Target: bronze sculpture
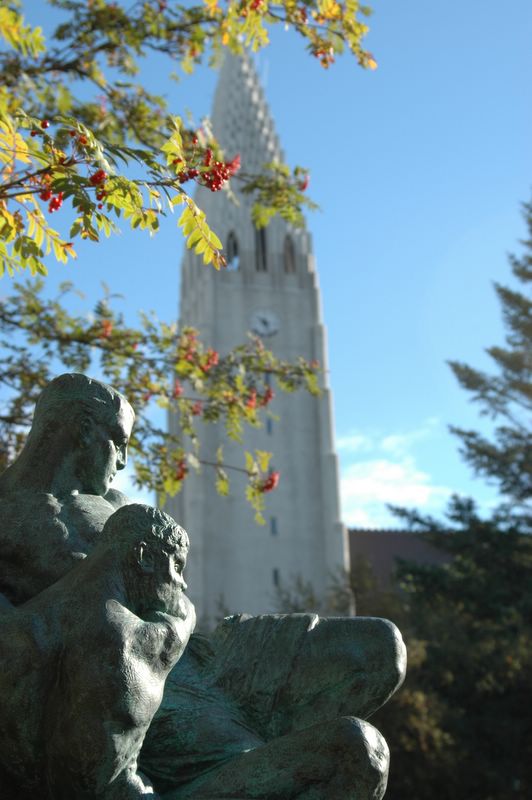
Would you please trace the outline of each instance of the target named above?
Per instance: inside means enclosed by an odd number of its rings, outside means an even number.
[[[169,675],[160,707],[149,727],[138,758],[142,770],[165,800],[240,798],[326,800],[381,798],[385,790],[388,762],[386,743],[365,719],[389,698],[403,680],[406,661],[404,645],[397,629],[389,621],[367,618],[322,618],[309,614],[227,618],[209,639],[193,634],[181,658]],[[128,500],[110,486],[114,473],[124,466],[134,413],[125,399],[109,387],[80,375],[64,375],[49,383],[37,405],[33,429],[18,460],[0,478],[0,512],[3,521],[0,536],[1,590],[9,602],[18,605],[57,581],[94,548],[108,517]],[[39,552],[35,557],[34,519],[39,518]]]

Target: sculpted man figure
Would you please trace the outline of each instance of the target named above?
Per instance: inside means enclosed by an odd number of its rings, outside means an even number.
[[[31,798],[46,795],[61,800],[75,800],[95,796],[107,799],[153,797],[153,787],[146,777],[137,772],[137,759],[144,736],[162,697],[165,678],[183,652],[195,623],[194,608],[183,592],[186,587],[182,576],[188,549],[188,535],[165,513],[140,504],[127,505],[114,513],[108,520],[92,553],[46,590],[18,608],[0,611],[0,789],[3,800],[19,800],[21,789]]]
[[[215,800],[241,798],[261,800],[378,800],[384,794],[388,767],[387,746],[379,733],[365,720],[390,697],[403,680],[406,660],[404,645],[396,627],[384,620],[357,618],[321,619],[315,615],[233,616],[222,623],[209,640],[195,633],[167,681],[162,702],[149,728],[139,756],[139,766],[166,800]],[[47,386],[36,407],[32,431],[18,460],[0,478],[0,589],[12,604],[19,604],[56,581],[93,548],[108,516],[128,500],[109,486],[115,473],[125,465],[127,444],[134,416],[127,401],[107,386],[80,375],[62,375]]]

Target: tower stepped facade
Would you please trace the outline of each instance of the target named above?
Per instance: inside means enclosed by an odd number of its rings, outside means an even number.
[[[327,382],[326,340],[311,240],[308,232],[275,218],[266,229],[256,231],[251,219],[251,198],[238,194],[238,206],[224,195],[199,188],[196,200],[225,246],[229,267],[219,272],[202,265],[200,258],[187,250],[182,265],[180,300],[180,324],[199,328],[202,340],[223,353],[244,342],[250,330],[262,336],[266,346],[283,359],[295,360],[299,356],[318,361],[324,366],[325,384],[318,400],[304,392],[288,395],[278,390],[269,408],[277,418],[269,418],[263,428],[245,434],[245,449],[273,451],[273,467],[282,474],[277,490],[267,497],[266,526],[258,526],[244,497],[244,480],[237,473],[231,474],[231,497],[222,499],[215,493],[213,472],[208,468],[187,478],[181,493],[167,503],[169,512],[190,531],[191,547],[187,569],[189,593],[201,617],[212,621],[223,613],[264,613],[276,610],[278,585],[289,585],[297,575],[311,583],[317,595],[324,594],[331,574],[348,567],[347,535],[340,518],[337,458],[334,449],[331,398]],[[226,57],[220,73],[211,121],[214,133],[230,159],[239,152],[245,173],[259,171],[264,163],[283,158],[278,137],[252,62],[247,58]],[[242,447],[228,441],[222,427],[207,425],[202,431],[202,457],[211,459],[221,443],[224,448],[224,462],[243,467]],[[175,430],[176,417],[169,415],[170,430]]]

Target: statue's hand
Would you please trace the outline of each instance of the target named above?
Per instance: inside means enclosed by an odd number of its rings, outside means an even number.
[[[161,653],[165,654],[163,659],[165,662],[171,660],[175,663],[181,656],[187,644],[196,624],[196,615],[194,606],[186,595],[181,594],[177,609],[173,608],[171,613],[158,610],[151,613],[149,617],[145,617],[149,623],[157,623],[164,627],[165,633],[163,638],[164,644],[161,643]]]

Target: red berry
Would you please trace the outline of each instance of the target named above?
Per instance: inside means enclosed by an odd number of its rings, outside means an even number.
[[[184,460],[182,460],[178,463],[175,475],[176,480],[180,481],[184,479],[188,473],[188,469],[186,465]]]
[[[103,207],[103,203],[98,203],[97,207],[98,209],[102,209]]]
[[[32,130],[30,134],[32,138],[38,135],[39,133],[39,131],[37,130]]]
[[[231,176],[235,174],[239,170],[241,166],[241,158],[239,153],[233,159],[225,164],[228,171]]]
[[[76,135],[76,131],[74,130],[69,130],[68,133],[70,137],[75,137]]]
[[[108,338],[111,336],[113,328],[113,322],[110,320],[103,320],[102,323],[100,335],[100,338]]]
[[[63,202],[63,192],[60,192],[50,200],[48,208],[50,213],[59,210]]]
[[[262,397],[260,403],[263,407],[264,406],[268,405],[271,400],[273,399],[274,395],[274,393],[271,387],[267,387],[265,394]]]
[[[277,471],[272,471],[268,477],[258,487],[260,492],[265,493],[272,491],[276,488],[279,482],[280,477],[280,473]]]
[[[99,169],[89,177],[89,182],[93,185],[97,185],[101,183],[105,182],[108,176],[106,172],[102,169]]]
[[[49,120],[45,119],[41,121],[41,128],[45,130],[48,128],[49,128],[50,124]]]

